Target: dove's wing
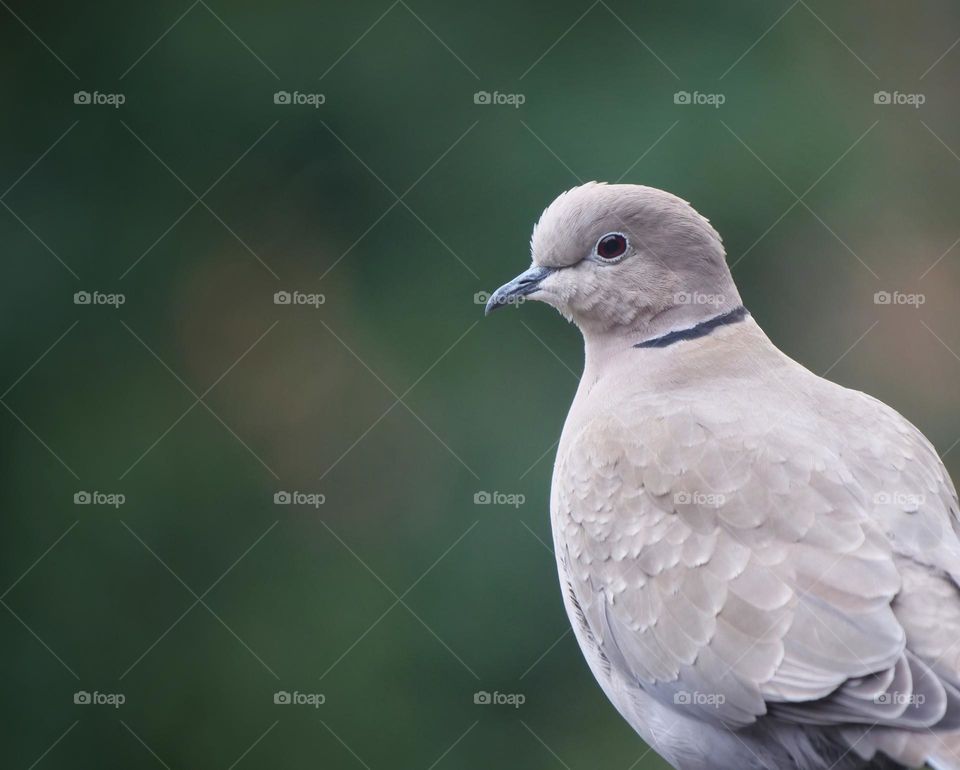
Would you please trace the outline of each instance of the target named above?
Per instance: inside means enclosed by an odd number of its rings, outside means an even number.
[[[671,393],[669,398],[647,395],[627,410],[595,417],[573,431],[557,460],[552,504],[559,559],[565,561],[572,596],[609,665],[665,704],[691,709],[702,718],[740,727],[769,712],[798,723],[921,727],[940,723],[960,702],[953,677],[936,675],[907,644],[908,634],[893,605],[902,587],[900,562],[930,573],[919,554],[927,543],[943,550],[937,558],[956,567],[955,492],[931,447],[903,418],[872,399],[817,379],[830,394],[813,393],[810,409],[752,403],[752,394]],[[954,642],[960,627],[945,629],[938,648]],[[956,586],[947,580],[940,586],[960,608]],[[929,602],[915,610],[929,624]]]

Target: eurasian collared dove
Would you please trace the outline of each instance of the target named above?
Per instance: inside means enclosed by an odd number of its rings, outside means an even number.
[[[579,326],[585,341],[585,369],[560,439],[552,482],[551,518],[564,604],[588,664],[607,696],[643,739],[679,770],[829,770],[930,765],[943,770],[960,768],[960,547],[957,493],[933,446],[905,418],[872,397],[838,386],[814,374],[778,350],[743,307],[716,230],[688,204],[667,192],[640,186],[590,183],[565,192],[546,209],[532,234],[532,267],[491,295],[486,312],[524,297],[547,302]]]

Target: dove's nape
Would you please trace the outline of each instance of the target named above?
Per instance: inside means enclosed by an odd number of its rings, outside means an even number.
[[[551,510],[564,603],[588,663],[612,703],[645,740],[678,770],[739,770],[766,767],[823,770],[931,765],[940,770],[960,769],[960,549],[957,493],[936,452],[917,429],[883,403],[820,378],[780,352],[743,308],[715,229],[682,200],[653,188],[590,183],[565,193],[547,208],[533,232],[531,269],[490,297],[494,307],[522,299],[544,301],[578,324],[586,341],[585,373],[563,430],[554,470]]]

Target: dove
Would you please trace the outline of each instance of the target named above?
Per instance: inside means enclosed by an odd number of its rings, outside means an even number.
[[[744,306],[728,267],[721,236],[691,205],[670,193],[644,186],[592,182],[562,193],[542,214],[531,237],[532,266],[490,296],[485,312],[531,299],[549,304],[580,328],[584,341],[584,369],[558,444],[550,497],[550,515],[563,603],[588,666],[609,700],[643,740],[677,770],[842,770],[931,766],[940,770],[960,769],[960,548],[957,492],[935,449],[919,431],[889,405],[821,378],[776,348]]]

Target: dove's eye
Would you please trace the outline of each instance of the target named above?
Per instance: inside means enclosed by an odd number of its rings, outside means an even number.
[[[617,259],[625,254],[628,244],[626,236],[620,233],[611,233],[602,237],[598,242],[596,248],[596,253],[600,258],[608,261]]]

